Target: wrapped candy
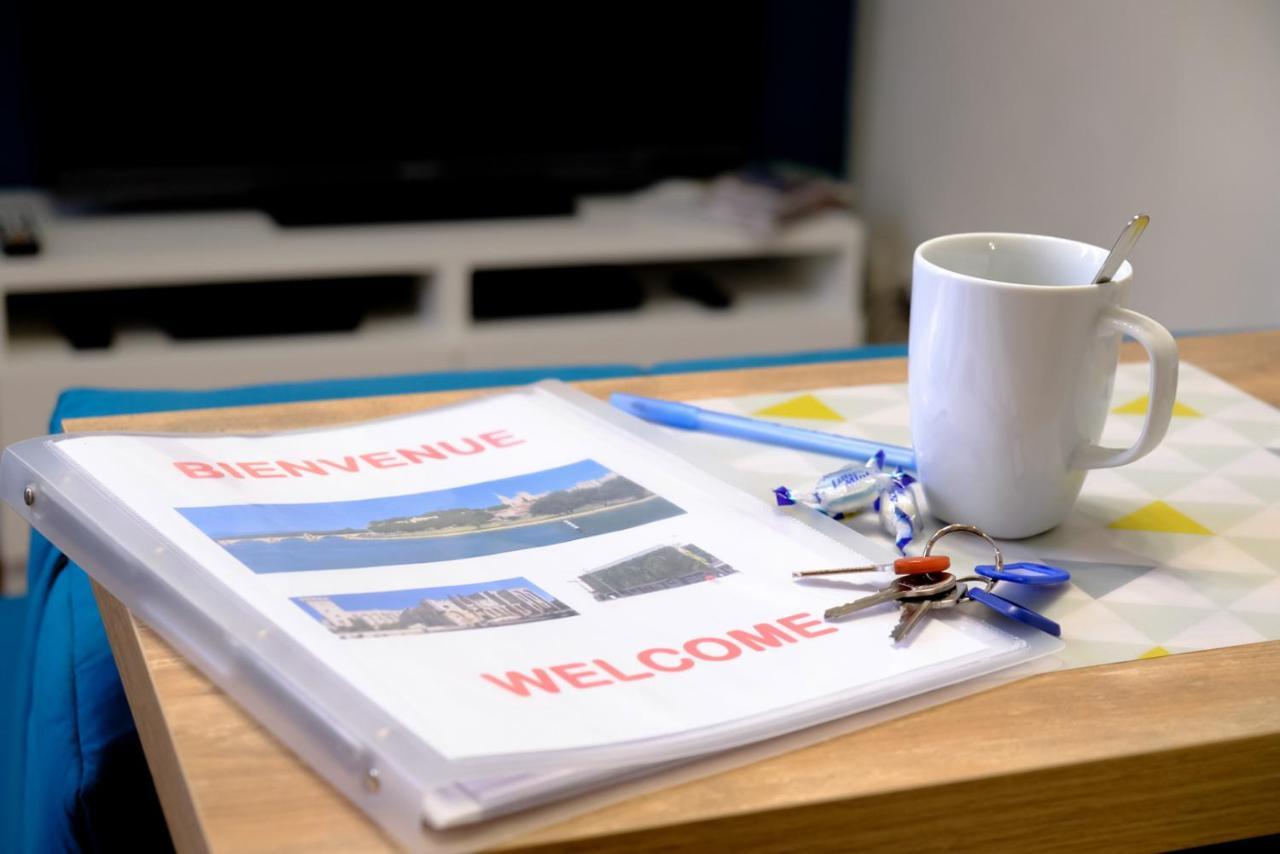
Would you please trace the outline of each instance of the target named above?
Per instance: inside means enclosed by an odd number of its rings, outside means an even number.
[[[821,477],[810,492],[798,494],[785,486],[773,490],[779,506],[803,503],[835,519],[841,519],[870,508],[878,513],[882,528],[893,538],[899,551],[905,554],[905,548],[921,528],[920,514],[912,486],[916,479],[901,469],[886,471],[884,451],[879,451],[864,464],[851,464]]]
[[[888,477],[888,484],[875,501],[874,508],[878,511],[882,528],[894,538],[895,544],[901,553],[905,554],[905,546],[910,543],[921,528],[921,519],[914,492],[910,487],[916,480],[900,469]]]

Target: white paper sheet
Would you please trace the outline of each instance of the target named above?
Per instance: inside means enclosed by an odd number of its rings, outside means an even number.
[[[584,778],[583,768],[620,769],[719,749],[876,705],[1016,662],[1023,640],[974,619],[933,620],[907,644],[893,647],[886,637],[898,614],[890,607],[838,624],[822,623],[822,610],[867,592],[865,588],[796,584],[791,571],[861,562],[866,556],[799,519],[730,488],[563,397],[535,388],[431,413],[336,429],[258,436],[86,435],[57,441],[58,451],[281,632],[316,652],[350,689],[373,699],[403,731],[462,768],[466,762],[520,755],[573,755],[572,765],[546,765],[536,775],[462,773],[467,809],[527,799],[534,779],[549,792]]]

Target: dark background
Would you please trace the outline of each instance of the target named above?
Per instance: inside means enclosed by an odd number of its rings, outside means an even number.
[[[596,4],[419,4],[411,12],[347,6],[335,12],[222,6],[99,4],[76,9],[34,0],[0,0],[6,26],[0,26],[0,182],[50,187],[68,204],[117,209],[258,205],[285,221],[398,218],[565,212],[581,193],[633,189],[671,175],[706,176],[766,159],[794,161],[838,175],[845,174],[853,13],[851,2],[784,2]]]

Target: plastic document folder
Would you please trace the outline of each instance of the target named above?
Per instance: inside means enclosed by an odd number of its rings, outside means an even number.
[[[821,620],[823,609],[860,595],[856,587],[794,583],[791,572],[889,559],[888,550],[805,508],[777,508],[718,479],[675,453],[658,430],[561,384],[546,383],[430,412],[337,428],[256,435],[73,434],[25,441],[5,450],[0,478],[4,499],[298,754],[407,847],[425,847],[431,834],[859,712],[1019,664],[1058,649],[1057,640],[954,610],[895,648],[886,637],[898,614],[890,606],[838,624]]]

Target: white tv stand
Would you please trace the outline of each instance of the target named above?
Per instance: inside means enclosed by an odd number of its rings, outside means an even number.
[[[0,194],[0,206],[33,213],[42,244],[40,255],[0,260],[0,306],[8,307],[0,321],[0,440],[5,444],[43,433],[58,393],[69,386],[201,388],[266,382],[440,370],[607,362],[645,364],[663,360],[850,346],[862,343],[861,276],[864,230],[849,213],[827,212],[795,225],[776,237],[758,241],[729,226],[687,216],[657,220],[619,200],[592,200],[577,216],[543,219],[282,229],[258,212],[79,217],[59,216],[39,194]],[[51,317],[16,309],[8,296],[147,287],[172,289],[212,283],[254,282],[266,287],[302,287],[289,280],[382,275],[412,276],[413,296],[396,312],[368,318],[353,332],[175,341],[157,329],[124,329],[107,348],[76,350],[52,329]],[[634,311],[477,321],[471,311],[471,276],[477,270],[598,265],[626,265],[653,272],[684,265],[708,272],[733,297],[731,308],[709,309],[655,287]],[[15,514],[8,512],[0,531],[0,554],[6,591],[22,587],[25,535]],[[299,311],[305,311],[306,292],[299,290]]]

